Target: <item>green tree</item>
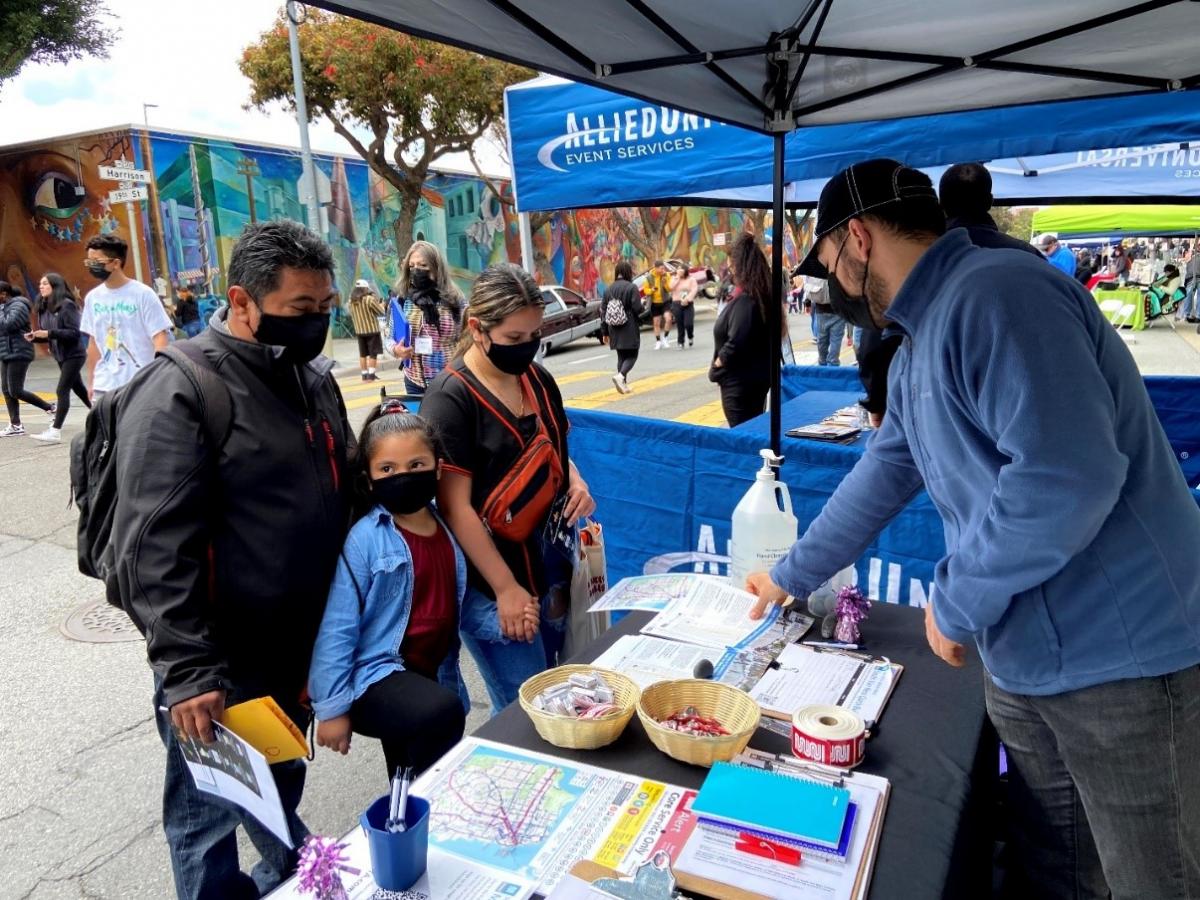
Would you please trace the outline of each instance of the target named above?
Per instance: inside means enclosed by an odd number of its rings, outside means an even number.
[[[393,227],[398,255],[403,256],[411,245],[414,219],[432,163],[444,154],[466,151],[503,116],[503,90],[507,85],[532,76],[526,69],[346,17],[311,10],[299,29],[307,106],[310,118],[324,117],[379,176],[397,190],[401,209]],[[239,69],[252,83],[248,108],[265,109],[278,102],[294,110],[295,102],[285,10],[273,28],[244,50]],[[372,136],[364,143],[352,129],[363,129]]]
[[[4,0],[0,5],[0,84],[16,75],[26,63],[64,63],[87,56],[107,57],[107,49],[116,37],[116,32],[107,27],[101,19],[108,12],[100,0]]]
[[[1034,213],[1038,210],[1034,207],[993,207],[991,213],[998,226],[1000,231],[1024,241],[1029,241],[1032,237],[1032,225]]]

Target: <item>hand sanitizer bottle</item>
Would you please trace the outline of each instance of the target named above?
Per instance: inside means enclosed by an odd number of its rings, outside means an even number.
[[[797,539],[798,523],[793,513],[788,486],[776,479],[776,470],[784,461],[765,448],[759,452],[764,461],[754,483],[735,508],[732,519],[732,536],[730,552],[729,580],[732,586],[744,590],[747,576],[753,572],[769,570],[787,554]]]

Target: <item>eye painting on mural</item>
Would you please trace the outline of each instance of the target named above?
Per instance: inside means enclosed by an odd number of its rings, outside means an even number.
[[[0,148],[0,275],[32,294],[43,273],[54,270],[84,290],[91,285],[83,266],[84,246],[93,235],[115,233],[129,241],[144,282],[164,287],[160,292],[169,298],[185,287],[198,298],[204,316],[224,297],[227,257],[244,226],[255,221],[286,218],[304,221],[308,189],[298,150],[199,135],[127,126],[110,131],[75,135]],[[539,282],[563,284],[589,297],[599,296],[613,279],[617,261],[628,256],[641,272],[657,257],[679,258],[725,272],[727,236],[745,229],[769,236],[769,214],[723,208],[653,207],[642,209],[584,209],[551,213],[534,233],[535,268]],[[315,159],[320,232],[335,251],[337,289],[346,298],[357,279],[365,279],[382,292],[396,283],[395,225],[401,206],[394,188],[375,176],[359,158],[317,153]],[[492,262],[520,259],[518,228],[508,181],[487,182],[476,175],[438,171],[426,181],[410,238],[429,240],[444,249],[456,281],[466,291],[476,275]],[[143,170],[151,176],[145,185],[110,180],[118,168]],[[681,132],[708,128],[710,122],[679,122]],[[785,251],[795,255],[795,235],[789,226]],[[113,193],[124,184],[129,193]]]

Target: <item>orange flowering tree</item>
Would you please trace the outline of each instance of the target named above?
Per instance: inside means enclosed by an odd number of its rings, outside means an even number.
[[[477,140],[503,119],[503,88],[531,76],[529,70],[435,42],[415,38],[383,27],[311,9],[298,28],[308,113],[312,120],[323,116],[379,176],[397,190],[401,206],[394,228],[397,252],[401,259],[411,245],[414,220],[432,162],[444,154],[469,151]],[[276,103],[295,108],[286,18],[283,11],[275,25],[244,50],[239,68],[252,84],[249,108],[265,109]],[[370,140],[359,139],[356,129],[370,133]]]

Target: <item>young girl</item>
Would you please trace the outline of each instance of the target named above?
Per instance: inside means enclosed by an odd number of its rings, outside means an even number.
[[[405,765],[423,771],[458,741],[464,732],[466,705],[458,694],[458,619],[466,584],[466,568],[461,551],[431,506],[441,474],[441,455],[431,427],[396,400],[386,401],[369,415],[359,438],[359,488],[369,511],[351,530],[339,562],[316,643],[310,670],[309,691],[318,721],[317,743],[346,755],[353,732],[381,739],[389,775]]]

